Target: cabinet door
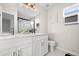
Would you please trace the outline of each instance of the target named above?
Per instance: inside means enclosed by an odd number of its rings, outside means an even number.
[[[18,56],[32,56],[32,37],[20,37],[22,38],[18,38],[17,42],[17,46]]]
[[[13,56],[13,50],[11,49],[6,49],[0,52],[0,56]]]
[[[43,36],[41,37],[40,35],[41,45],[41,55],[45,55],[48,51],[48,36]]]
[[[40,55],[41,51],[41,43],[40,42],[42,41],[38,40],[34,40],[33,45],[33,56],[40,56],[41,54]]]
[[[46,35],[42,35],[44,36],[36,36],[33,41],[33,55],[36,56],[41,56],[45,55],[48,51],[48,36]]]
[[[5,38],[4,39],[0,39],[0,56],[12,56],[13,54],[14,46],[15,42],[14,44],[14,38],[9,37],[11,38],[9,38],[5,36]],[[2,36],[2,38],[3,38],[3,37]]]
[[[22,48],[21,51],[22,54],[20,55],[25,56],[32,56],[32,46],[24,48]]]

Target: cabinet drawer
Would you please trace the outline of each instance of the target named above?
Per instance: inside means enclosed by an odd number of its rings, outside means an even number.
[[[44,36],[41,35],[39,36],[35,36],[34,39],[37,40],[48,39],[48,35],[42,35]]]
[[[0,50],[3,49],[1,50],[10,48],[14,47],[15,43],[14,39],[2,39],[4,40],[0,40]]]
[[[13,49],[11,48],[8,49],[0,50],[0,56],[12,56],[13,54]]]
[[[28,47],[22,48],[22,56],[32,56],[32,46]]]
[[[16,45],[27,45],[32,44],[32,38],[19,38],[21,39],[16,39]]]
[[[32,56],[32,46],[27,46],[23,47],[24,46],[20,47],[16,50],[18,50],[18,56]]]

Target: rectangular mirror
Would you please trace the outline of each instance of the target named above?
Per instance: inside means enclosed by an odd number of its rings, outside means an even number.
[[[18,33],[38,33],[39,31],[39,18],[37,18],[33,20],[26,19],[18,17]]]
[[[7,33],[14,34],[14,15],[4,12],[2,12],[2,31],[3,33]]]
[[[31,21],[31,20],[18,17],[18,33],[27,33],[25,34],[29,33],[33,33],[33,21]]]

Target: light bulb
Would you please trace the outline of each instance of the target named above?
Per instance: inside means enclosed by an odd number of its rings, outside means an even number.
[[[32,5],[30,4],[32,3],[28,3],[28,6]]]

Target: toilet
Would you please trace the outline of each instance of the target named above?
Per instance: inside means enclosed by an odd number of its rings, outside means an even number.
[[[56,43],[55,41],[48,41],[48,48],[49,46],[48,50],[51,52],[54,52],[55,51]]]

